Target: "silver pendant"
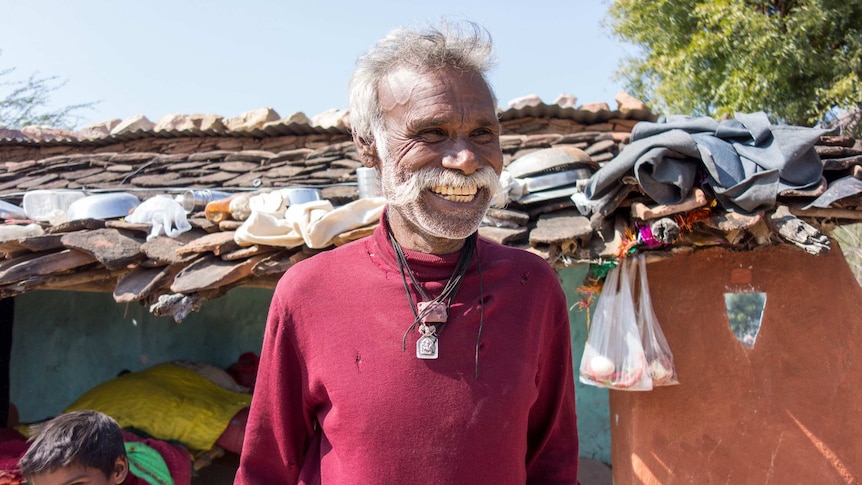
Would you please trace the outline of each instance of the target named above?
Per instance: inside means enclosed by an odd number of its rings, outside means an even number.
[[[420,359],[438,359],[438,338],[434,333],[437,328],[433,325],[426,325],[422,323],[419,328],[421,335],[416,344],[416,356]]]

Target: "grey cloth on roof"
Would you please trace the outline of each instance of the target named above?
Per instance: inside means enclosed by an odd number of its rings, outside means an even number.
[[[803,208],[805,209],[816,208],[826,208],[831,206],[834,202],[848,197],[855,196],[862,192],[862,181],[852,176],[846,176],[835,181],[830,184],[825,192],[812,202]]]
[[[633,172],[645,194],[660,204],[676,204],[683,201],[695,184],[698,168],[703,168],[705,173],[703,184],[710,188],[721,205],[728,210],[750,213],[774,207],[778,193],[783,190],[808,188],[820,182],[823,165],[813,146],[827,130],[781,125],[771,125],[765,112],[739,113],[736,118],[717,122],[710,118],[692,118],[684,116],[671,116],[657,123],[639,122],[633,129],[630,144],[591,177],[584,193],[588,199],[598,199],[616,187],[624,176]]]

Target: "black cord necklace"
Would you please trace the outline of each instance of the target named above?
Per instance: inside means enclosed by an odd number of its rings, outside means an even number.
[[[387,213],[385,219],[386,227],[389,238],[395,252],[408,301],[414,316],[414,321],[405,332],[402,341],[402,351],[406,351],[406,340],[408,335],[418,328],[421,335],[417,343],[417,357],[423,359],[436,359],[438,355],[438,341],[439,335],[448,320],[448,311],[452,301],[459,289],[476,249],[477,235],[473,234],[466,239],[453,272],[440,294],[435,298],[430,298],[418,282],[408,264],[402,248],[395,238],[390,226]],[[407,282],[408,276],[423,300],[415,304]]]

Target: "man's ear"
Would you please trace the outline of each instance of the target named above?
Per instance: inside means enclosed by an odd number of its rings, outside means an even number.
[[[361,137],[354,132],[352,135],[363,165],[369,168],[373,168],[378,167],[380,160],[374,141]]]
[[[124,482],[129,472],[128,460],[126,456],[118,457],[115,463],[113,472],[110,478],[110,482],[115,485],[119,485]]]

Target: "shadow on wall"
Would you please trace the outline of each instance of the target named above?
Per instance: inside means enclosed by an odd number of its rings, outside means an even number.
[[[118,305],[109,293],[38,291],[17,296],[10,371],[10,399],[19,409],[21,422],[32,422],[56,415],[87,390],[114,377],[122,370],[137,371],[155,364],[176,359],[194,360],[225,368],[246,351],[260,353],[268,306],[274,290],[235,288],[223,297],[203,304],[200,312],[192,313],[179,325],[170,318],[153,316],[145,307],[136,304]]]

